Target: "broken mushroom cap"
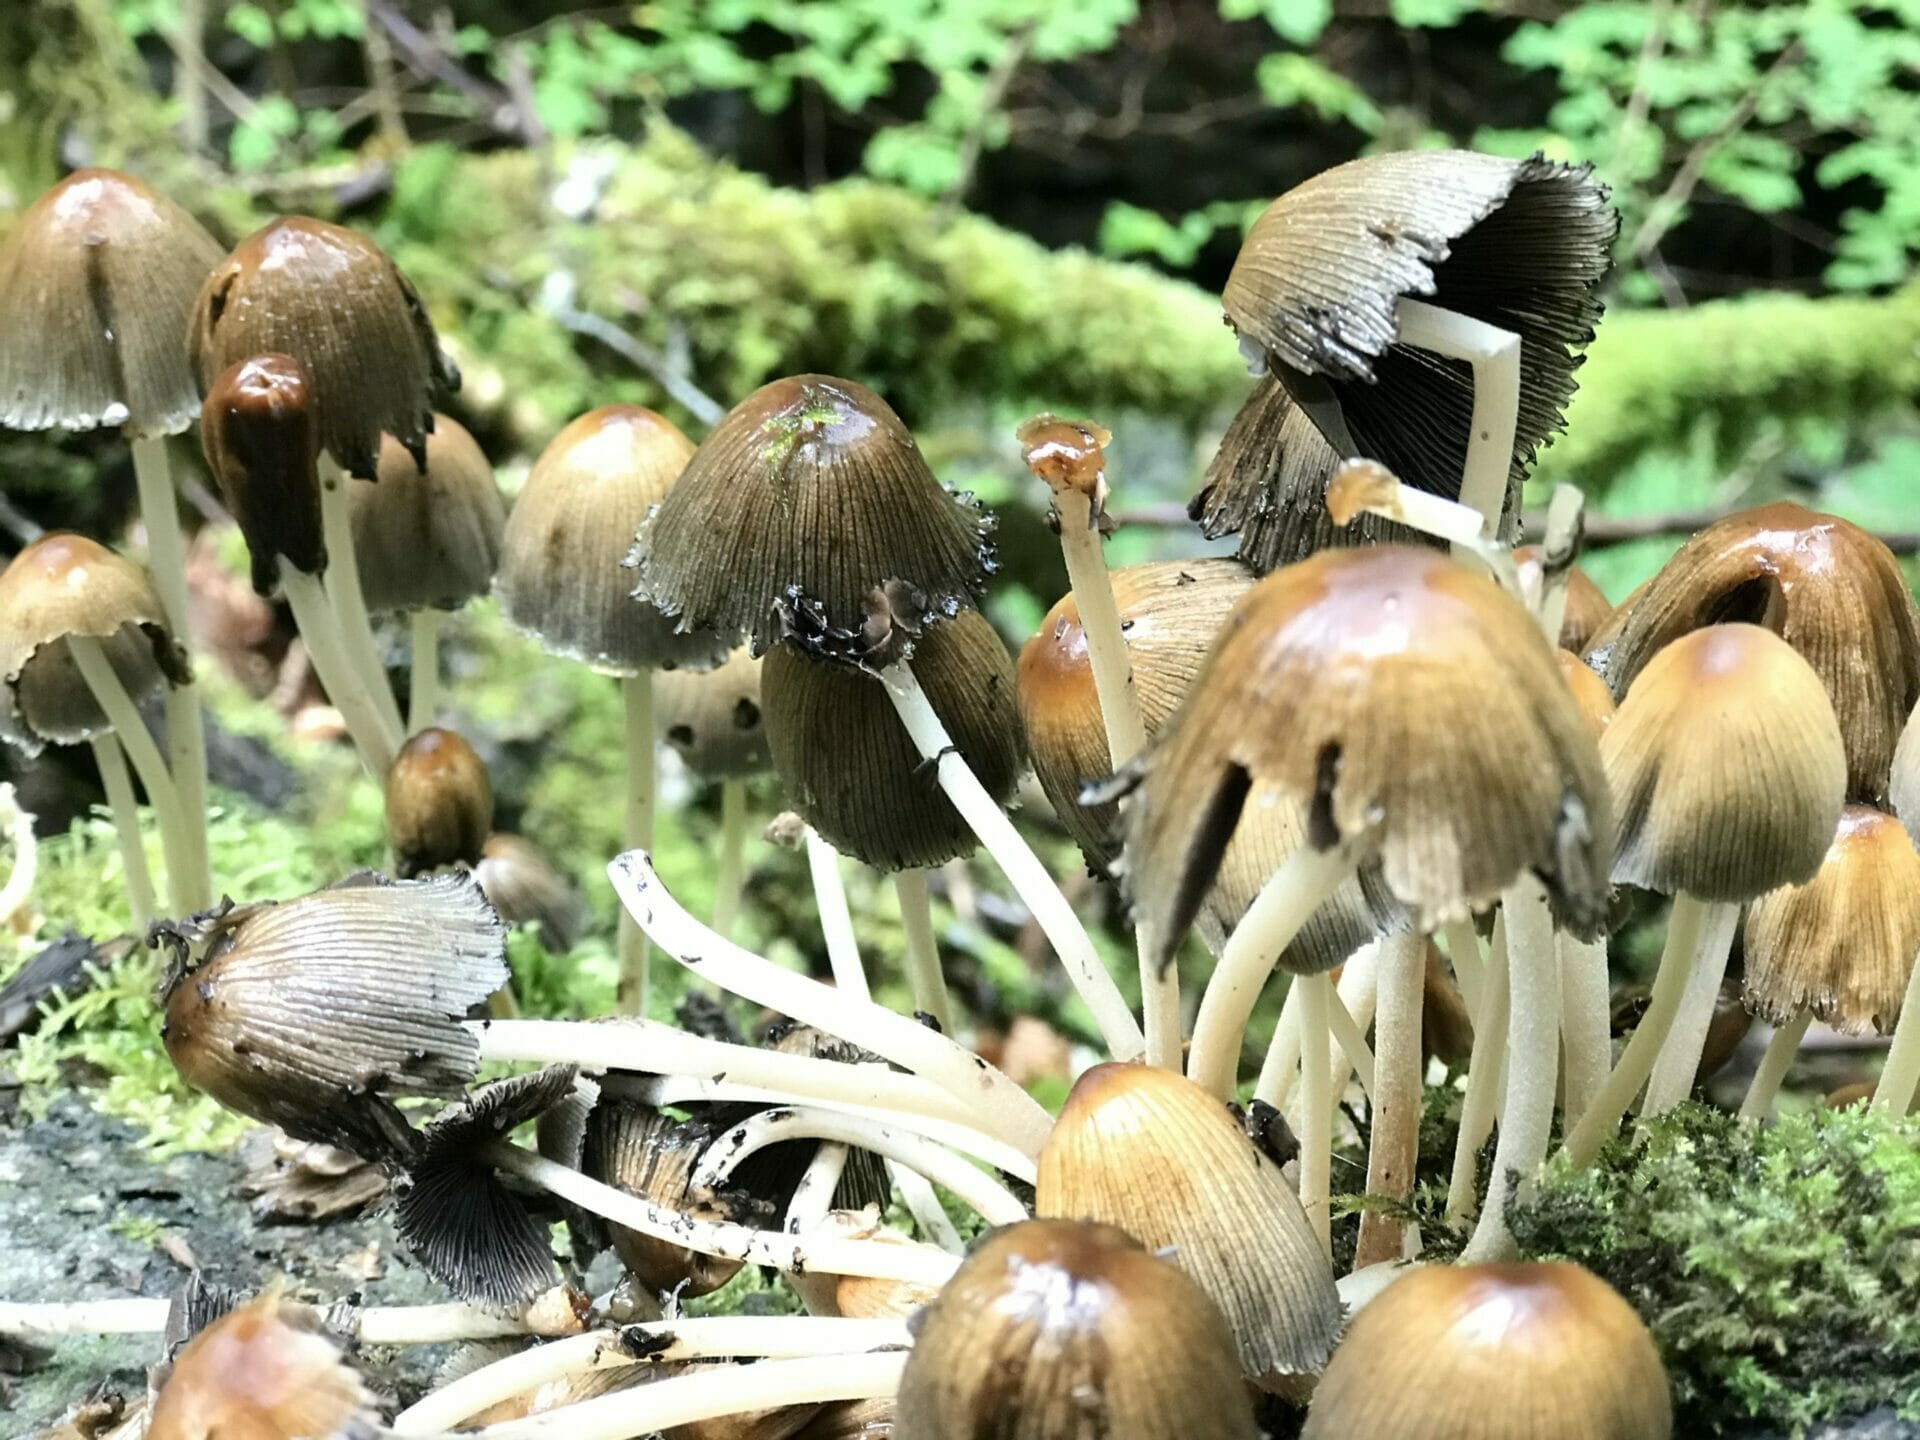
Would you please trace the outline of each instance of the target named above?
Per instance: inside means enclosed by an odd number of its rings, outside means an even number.
[[[80,535],[53,531],[28,544],[0,573],[0,738],[32,756],[48,744],[73,744],[110,731],[111,726],[79,671],[65,642],[70,634],[98,639],[127,693],[137,701],[167,683],[184,684],[190,676],[187,659],[167,629],[162,608],[149,576],[140,566]]]
[[[1288,1376],[1317,1373],[1325,1363],[1341,1327],[1342,1311],[1330,1267],[1292,1185],[1218,1099],[1174,1071],[1108,1062],[1088,1069],[1076,1082],[1038,1159],[1035,1215],[1088,1219],[1119,1227],[1154,1249],[1172,1247],[1177,1263],[1218,1306],[1236,1340],[1243,1372],[1254,1383],[1268,1388]]]
[[[835,848],[885,872],[936,865],[973,851],[976,837],[940,789],[931,768],[923,764],[880,681],[854,666],[812,659],[787,644],[764,656],[760,681],[771,757],[789,804]],[[960,753],[990,795],[1003,805],[1012,794],[1026,761],[1011,659],[989,621],[971,608],[927,628],[914,651],[913,672]]]
[[[78,170],[38,198],[14,224],[0,248],[0,294],[7,296],[7,324],[0,328],[0,426],[18,430],[120,428],[137,438],[186,430],[197,410],[199,393],[183,336],[201,284],[221,259],[221,246],[188,212],[142,181],[109,169]]]
[[[230,366],[255,354],[278,353],[295,357],[310,375],[321,448],[349,473],[368,479],[375,477],[382,434],[392,434],[422,465],[437,392],[457,390],[459,376],[445,357],[417,292],[389,257],[364,235],[316,219],[281,216],[246,238],[205,279],[193,314],[191,343],[196,371],[203,385]]]
[[[1567,566],[1565,603],[1557,646],[1578,656],[1585,653],[1593,637],[1612,616],[1613,608],[1592,578],[1575,563]],[[1514,550],[1513,557],[1524,591],[1533,592],[1545,582],[1540,546],[1525,546]]]
[[[310,1311],[268,1294],[229,1311],[200,1330],[173,1359],[169,1375],[154,1398],[146,1433],[150,1440],[359,1440],[376,1432],[379,1418],[370,1392]]]
[[[1809,882],[1771,891],[1752,902],[1745,922],[1746,1004],[1776,1026],[1806,1012],[1844,1034],[1891,1033],[1920,947],[1920,853],[1898,819],[1858,804],[1845,809],[1821,867]]]
[[[718,662],[727,649],[709,636],[676,634],[671,623],[632,597],[632,572],[622,567],[635,529],[677,482],[694,451],[691,442],[668,420],[643,407],[619,404],[590,411],[563,427],[538,458],[506,522],[495,587],[505,618],[552,654],[579,660],[605,673],[627,676],[678,665],[702,666]]]
[[[655,678],[654,711],[658,731],[693,773],[709,779],[734,779],[764,773],[772,764],[762,713],[760,662],[744,647],[738,647],[715,669],[702,672],[676,671]]]
[[[424,469],[392,436],[382,437],[376,482],[358,481],[349,486],[351,532],[366,604],[374,612],[429,608],[455,609],[487,593],[500,559],[507,511],[488,460],[469,432],[450,417],[440,413],[426,442]]]
[[[1420,1267],[1406,1272],[1360,1311],[1315,1391],[1302,1440],[1341,1440],[1362,1435],[1377,1440],[1668,1440],[1673,1432],[1669,1381],[1651,1334],[1626,1301],[1599,1278],[1575,1264],[1555,1263]]]
[[[472,867],[475,880],[502,920],[509,925],[538,925],[542,947],[552,954],[565,954],[574,947],[584,923],[583,904],[572,884],[536,845],[520,836],[498,832],[485,839],[479,862]]]
[[[318,575],[327,568],[318,473],[319,439],[308,373],[299,361],[288,355],[268,354],[246,358],[223,371],[210,386],[201,413],[201,447],[226,507],[238,524],[249,549],[252,585],[259,595],[271,596],[280,586],[279,562],[283,559],[303,574]]]
[[[863,660],[871,648],[869,598],[876,590],[898,591],[898,624],[909,636],[929,621],[974,604],[994,566],[990,517],[967,497],[957,497],[937,482],[905,425],[878,395],[852,381],[804,374],[762,386],[718,421],[672,492],[642,526],[631,557],[640,577],[635,593],[672,618],[680,630],[714,632],[729,646],[749,637],[758,653],[784,637],[822,653]]]
[[[398,874],[405,879],[449,865],[476,866],[482,859],[483,847],[492,828],[494,804],[487,768],[468,742],[455,731],[427,726],[412,736],[399,751],[385,781],[386,824]]]
[[[1809,881],[1827,854],[1844,802],[1848,766],[1838,722],[1819,677],[1804,659],[1774,633],[1749,624],[1721,624],[1690,632],[1658,651],[1640,671],[1599,744],[1620,824],[1613,878],[1618,883],[1716,901],[1746,901],[1782,885]]]
[[[1115,1440],[1160,1440],[1173,1435],[1205,1440],[1252,1440],[1258,1432],[1236,1368],[1233,1343],[1218,1309],[1174,1264],[1150,1253],[1130,1235],[1107,1224],[1040,1218],[994,1231],[975,1247],[920,1318],[896,1399],[899,1433],[921,1440],[1077,1440],[1092,1433]]]
[[[1428,549],[1389,546],[1322,552],[1264,578],[1240,600],[1150,762],[1129,810],[1126,872],[1134,903],[1165,948],[1177,943],[1198,912],[1254,789],[1268,784],[1301,813],[1306,842],[1320,849],[1349,844],[1424,932],[1490,904],[1524,870],[1540,876],[1568,928],[1590,934],[1605,920],[1611,810],[1595,746],[1532,615],[1485,576]]]
[[[1574,698],[1589,732],[1597,743],[1611,721],[1617,707],[1605,683],[1594,670],[1570,650],[1563,648],[1556,652],[1563,677]]]

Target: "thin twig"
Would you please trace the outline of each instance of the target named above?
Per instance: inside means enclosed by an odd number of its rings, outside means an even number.
[[[477,77],[443,53],[430,37],[416,26],[389,0],[365,0],[367,14],[392,40],[409,67],[425,77],[440,81],[474,101],[486,123],[500,135],[524,139],[528,132],[509,93]]]
[[[1037,22],[1029,21],[1010,34],[1003,50],[987,74],[982,91],[980,110],[962,139],[959,155],[959,167],[954,180],[940,199],[935,214],[935,224],[944,223],[959,208],[973,184],[984,147],[987,128],[1001,108],[1013,79],[1030,52],[1037,29]]]
[[[1674,0],[1654,0],[1647,13],[1647,28],[1636,62],[1634,87],[1617,131],[1607,171],[1617,181],[1625,181],[1621,168],[1627,157],[1627,152],[1645,121],[1650,108],[1650,83],[1652,70],[1664,51]]]
[[[711,427],[725,412],[725,408],[669,363],[667,357],[605,318],[574,307],[570,301],[550,299],[547,308],[550,315],[569,331],[595,339],[650,376],[703,425]]]

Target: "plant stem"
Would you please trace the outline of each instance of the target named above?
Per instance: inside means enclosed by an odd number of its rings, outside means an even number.
[[[951,1001],[939,960],[926,873],[923,869],[912,868],[896,872],[893,881],[901,914],[904,939],[904,963],[916,1010],[932,1016],[944,1032],[952,1034],[954,1022]]]
[[[1731,904],[1715,905],[1707,936],[1688,969],[1685,986],[1669,1032],[1654,1063],[1648,1082],[1642,1113],[1647,1116],[1662,1115],[1689,1097],[1697,1076],[1707,1034],[1725,974],[1739,907]]]
[[[327,554],[325,589],[336,617],[346,656],[363,682],[388,730],[398,737],[407,733],[375,642],[361,584],[351,531],[349,491],[351,480],[331,457],[323,453],[319,461],[323,537]]]
[[[1424,302],[1402,297],[1396,308],[1400,343],[1471,363],[1474,380],[1470,428],[1458,500],[1485,516],[1487,536],[1499,538],[1509,493],[1520,393],[1520,340],[1517,334]]]
[[[1299,1168],[1300,1198],[1323,1251],[1331,1258],[1330,1217],[1330,1176],[1332,1119],[1328,1080],[1329,1052],[1328,1010],[1331,981],[1326,974],[1297,977],[1295,984],[1301,989],[1301,1044],[1302,1064],[1301,1097],[1303,1123],[1299,1136],[1300,1151]]]
[[[837,989],[860,1000],[870,1000],[871,994],[858,949],[845,890],[838,864],[838,852],[811,827],[804,830],[809,869],[821,926],[828,953],[830,969]]]
[[[296,570],[283,557],[279,566],[283,591],[315,671],[353,739],[363,765],[376,784],[383,783],[398,750],[400,739],[397,729],[390,727],[359,671],[354,668],[339,631],[338,621],[318,577]]]
[[[124,752],[113,734],[93,736],[91,742],[115,829],[123,864],[134,931],[143,934],[156,916],[155,900],[140,829],[137,803]]]
[[[730,938],[738,911],[744,884],[744,850],[747,826],[746,781],[738,778],[728,778],[721,781],[721,825],[715,873],[715,892],[712,916],[712,929],[723,937]]]
[[[442,611],[433,607],[423,607],[412,612],[410,620],[411,642],[408,729],[410,736],[434,724],[440,702],[440,681],[439,638],[444,616]]]
[[[1509,1012],[1509,970],[1504,915],[1496,919],[1481,1008],[1475,1015],[1473,1044],[1457,1139],[1445,1218],[1450,1227],[1460,1229],[1478,1213],[1477,1156],[1492,1131],[1499,1100]]]
[[[1871,1102],[1873,1108],[1899,1116],[1908,1113],[1920,1088],[1920,964],[1916,964],[1910,973],[1893,1039]],[[1906,819],[1904,823],[1915,823],[1914,819]]]
[[[1612,1058],[1608,945],[1606,938],[1586,943],[1563,931],[1555,937],[1561,964],[1563,998],[1562,1039],[1564,1050],[1563,1115],[1574,1119],[1584,1114],[1603,1087]]]
[[[1741,1118],[1758,1122],[1766,1119],[1797,1054],[1799,1046],[1811,1022],[1812,1012],[1802,1009],[1786,1023],[1775,1028],[1764,1056],[1751,1082],[1740,1112]]]
[[[656,767],[651,672],[620,679],[625,718],[625,739],[627,774],[624,833],[629,848],[651,852],[655,833]],[[618,975],[615,1010],[622,1015],[645,1015],[648,1000],[650,956],[647,936],[624,911],[618,919]]]
[[[1373,1107],[1366,1184],[1367,1194],[1403,1201],[1409,1197],[1418,1155],[1419,1128],[1423,1107],[1421,1030],[1425,972],[1425,935],[1410,933],[1388,937],[1380,943],[1378,996],[1374,1030],[1376,1047],[1373,1083],[1367,1087]],[[1404,1222],[1397,1216],[1368,1209],[1362,1215],[1353,1269],[1400,1257],[1404,1246]]]

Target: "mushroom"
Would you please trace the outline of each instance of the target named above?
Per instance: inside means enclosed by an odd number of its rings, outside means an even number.
[[[155,1397],[145,1433],[152,1440],[210,1440],[244,1436],[244,1440],[351,1440],[378,1427],[373,1395],[323,1330],[315,1313],[269,1294],[235,1308],[200,1330],[177,1355]]]
[[[1586,940],[1562,930],[1556,933],[1563,983],[1562,1038],[1565,1072],[1563,1079],[1563,1115],[1578,1118],[1599,1092],[1613,1061],[1609,1030],[1609,954],[1606,934]],[[1557,653],[1562,675],[1597,745],[1617,708],[1601,678],[1571,651],[1562,647]],[[1576,578],[1568,587],[1567,620],[1560,629],[1565,639],[1581,606],[1575,604],[1581,586]],[[1577,570],[1569,570],[1569,578],[1580,576]]]
[[[452,730],[429,726],[413,735],[400,750],[385,780],[385,820],[398,874],[404,880],[451,864],[477,868],[493,823],[494,801],[487,768],[465,739]]]
[[[996,1231],[977,1247],[921,1318],[897,1397],[898,1433],[916,1440],[969,1440],[990,1435],[1005,1440],[1164,1440],[1175,1435],[1204,1440],[1253,1440],[1258,1431],[1235,1365],[1232,1338],[1212,1301],[1178,1269],[1111,1225],[1059,1219],[1030,1221]]]
[[[719,666],[704,672],[678,671],[661,674],[655,681],[655,716],[661,735],[694,774],[719,783],[721,821],[711,924],[717,934],[731,936],[744,882],[744,847],[747,830],[747,779],[772,767],[761,703],[760,661],[744,646],[734,649]]]
[[[581,899],[570,882],[535,844],[521,836],[496,832],[485,839],[478,863],[472,867],[476,882],[502,919],[510,926],[536,925],[542,945],[550,954],[564,955],[575,947],[583,921]]]
[[[1614,614],[1613,608],[1597,585],[1583,569],[1569,561],[1564,571],[1565,601],[1560,624],[1555,638],[1559,648],[1578,656],[1586,652],[1593,638]],[[1542,563],[1542,546],[1525,546],[1514,550],[1513,557],[1523,588],[1529,593],[1542,593],[1549,577]]]

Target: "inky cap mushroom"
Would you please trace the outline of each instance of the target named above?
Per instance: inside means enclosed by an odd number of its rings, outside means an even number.
[[[350,485],[351,529],[365,601],[371,611],[455,609],[487,593],[500,560],[507,510],[486,457],[465,427],[443,414],[435,416],[423,470],[404,446],[389,435],[382,440],[375,482],[360,481]]]
[[[693,773],[709,779],[742,778],[769,770],[771,759],[762,713],[760,661],[740,646],[717,668],[703,672],[680,671],[657,676],[654,691],[655,720],[662,736]]]
[[[201,412],[203,453],[226,506],[239,525],[248,546],[254,590],[265,597],[280,588],[279,562],[282,558],[303,574],[318,575],[327,568],[318,473],[319,439],[312,388],[305,367],[290,355],[266,354],[244,359],[222,372],[210,386]]]
[[[385,808],[388,833],[399,876],[407,878],[448,865],[477,866],[492,827],[494,804],[487,768],[468,742],[455,731],[430,726],[414,734],[399,752],[385,780]]]
[[[269,1294],[233,1309],[200,1330],[179,1352],[155,1398],[146,1430],[149,1440],[368,1440],[380,1429],[372,1395],[332,1340],[323,1335],[316,1314]]]

